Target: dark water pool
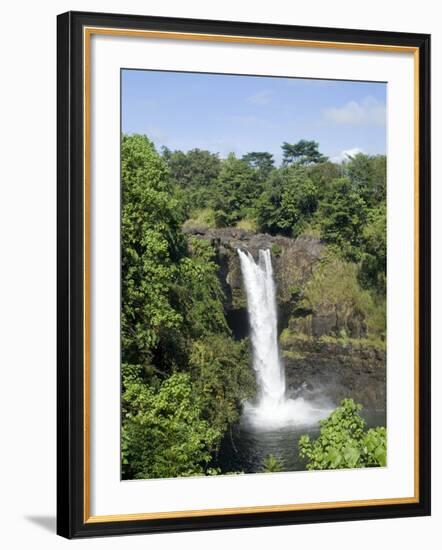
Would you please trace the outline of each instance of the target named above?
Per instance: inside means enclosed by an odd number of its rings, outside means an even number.
[[[284,464],[284,471],[297,471],[305,469],[305,461],[299,458],[298,447],[298,442],[301,435],[307,434],[315,438],[319,433],[319,426],[301,427],[289,427],[277,430],[257,431],[253,429],[242,420],[232,427],[231,432],[227,434],[222,442],[216,465],[225,473],[239,471],[246,473],[257,473],[262,471],[264,460],[271,454],[283,460]],[[386,425],[386,416],[385,411],[375,410],[364,410],[360,413],[366,421],[368,428]]]

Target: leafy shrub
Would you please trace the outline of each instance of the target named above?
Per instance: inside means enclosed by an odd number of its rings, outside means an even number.
[[[274,256],[279,256],[282,252],[282,247],[279,245],[275,243],[276,244],[272,244],[271,251]]]
[[[237,228],[249,231],[256,232],[258,228],[257,221],[251,218],[243,218],[236,223]]]
[[[336,337],[343,330],[349,333],[347,323],[352,319],[360,319],[365,322],[374,307],[372,298],[369,292],[360,287],[358,279],[358,270],[356,265],[343,260],[331,252],[325,258],[314,267],[313,274],[303,293],[303,301],[302,305],[308,309],[324,314],[334,313],[336,317]]]
[[[300,457],[308,459],[307,469],[316,470],[386,466],[386,427],[379,427],[365,431],[365,422],[359,414],[362,407],[351,399],[344,399],[339,407],[326,419],[320,422],[321,428],[319,437],[312,441],[308,435],[301,436],[299,443]]]
[[[277,457],[272,454],[271,454],[266,457],[266,458],[263,463],[262,471],[265,473],[269,473],[280,472],[284,470],[284,461],[281,459]]]
[[[201,402],[205,418],[209,420],[210,424],[223,432],[233,423],[238,420],[241,403],[254,395],[256,388],[255,378],[250,366],[249,346],[247,340],[236,342],[229,336],[221,334],[212,334],[193,342],[189,359],[189,368],[193,381],[194,389],[201,397]]]
[[[210,425],[202,416],[201,400],[193,390],[189,375],[182,373],[174,374],[156,387],[142,382],[132,373],[126,380],[123,396],[122,461],[124,479],[133,479],[158,478],[197,475],[204,475],[211,458],[211,452],[221,436],[220,431]]]
[[[215,213],[212,208],[204,208],[191,211],[190,218],[185,221],[184,227],[188,227],[207,228],[212,228],[216,227]]]

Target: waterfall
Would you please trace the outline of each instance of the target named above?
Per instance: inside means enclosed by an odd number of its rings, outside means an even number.
[[[251,254],[238,249],[241,269],[246,294],[253,358],[253,368],[256,374],[258,388],[259,392],[255,403],[249,402],[244,403],[244,413],[247,420],[253,427],[260,429],[272,429],[292,425],[304,425],[313,424],[328,414],[330,408],[325,408],[319,403],[310,402],[303,398],[289,399],[286,394],[285,374],[278,347],[276,292],[270,250],[260,250],[257,263]]]
[[[259,400],[261,406],[270,407],[276,407],[284,401],[286,392],[284,371],[279,356],[277,333],[277,323],[276,296],[270,250],[260,250],[258,263],[256,263],[250,253],[238,250],[246,293],[251,333],[251,339],[253,351],[253,367],[256,373],[260,393]]]

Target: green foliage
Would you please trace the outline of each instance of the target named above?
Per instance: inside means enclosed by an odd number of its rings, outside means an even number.
[[[228,426],[238,420],[241,402],[253,396],[256,390],[255,378],[250,367],[250,360],[248,342],[236,342],[222,334],[211,334],[204,338],[193,342],[189,360],[189,367],[196,393],[200,395],[205,418],[209,419],[210,425],[223,432],[227,430]]]
[[[221,286],[213,249],[209,242],[194,238],[186,238],[181,229],[183,218],[174,186],[164,161],[157,153],[152,143],[144,136],[123,136],[122,149],[122,382],[123,393],[122,440],[123,469],[125,478],[166,477],[200,474],[214,475],[219,472],[208,466],[228,425],[237,418],[241,400],[250,395],[251,386],[247,344],[234,342],[226,323]]]
[[[177,201],[175,214],[187,217],[186,227],[212,228],[234,226],[252,231],[259,231],[296,237],[304,233],[318,237],[333,247],[343,259],[358,264],[360,282],[365,288],[373,290],[380,296],[385,295],[386,279],[386,156],[371,156],[360,153],[339,164],[333,163],[320,153],[318,144],[314,141],[301,140],[296,143],[282,143],[283,159],[281,167],[276,167],[271,153],[263,151],[252,151],[238,158],[232,153],[225,160],[208,151],[194,149],[186,153],[163,148],[162,158],[167,169],[174,196]]]
[[[213,189],[221,167],[221,162],[218,156],[208,151],[197,149],[193,149],[185,153],[181,151],[172,151],[163,147],[162,154],[168,168],[171,180],[178,188],[186,191],[181,196],[181,202],[187,211],[190,209],[203,208],[208,205],[212,197]]]
[[[265,459],[263,463],[262,471],[265,473],[271,473],[280,472],[284,470],[284,461],[281,459],[277,457],[272,454],[269,454]]]
[[[301,140],[294,144],[283,142],[283,165],[276,168],[272,153],[261,151],[252,151],[238,158],[232,153],[225,160],[208,151],[194,149],[186,153],[163,148],[162,158],[165,162],[174,196],[177,201],[175,214],[187,217],[186,226],[205,228],[234,226],[252,231],[260,231],[296,237],[304,233],[318,237],[334,247],[342,258],[358,264],[360,281],[363,286],[374,291],[380,296],[385,294],[386,280],[386,156],[371,156],[360,153],[339,164],[333,163],[320,153],[318,144],[314,141]]]
[[[359,153],[342,167],[347,176],[336,179],[323,186],[317,217],[324,241],[334,246],[343,258],[359,264],[359,279],[364,287],[373,289],[379,296],[385,295],[386,287],[386,162],[385,156],[371,157]],[[313,179],[321,178],[317,169]]]
[[[123,363],[155,365],[165,374],[185,362],[189,346],[187,340],[191,337],[199,337],[209,331],[227,330],[222,304],[222,293],[217,273],[217,266],[213,259],[213,250],[208,243],[193,240],[190,247],[181,231],[182,221],[164,163],[146,137],[137,136],[123,137],[122,156],[123,199],[122,204],[122,335]]]
[[[324,241],[333,245],[343,258],[359,264],[359,279],[363,286],[375,290],[379,296],[385,295],[386,285],[386,162],[385,156],[371,157],[359,153],[344,165],[342,169],[347,176],[333,180],[322,187],[322,194],[318,211],[318,219]],[[310,173],[315,180],[320,182],[324,172],[317,168],[315,172],[311,169]]]
[[[134,479],[172,477],[204,474],[211,459],[211,450],[219,439],[221,433],[202,418],[202,410],[199,396],[194,392],[188,375],[176,373],[154,388],[142,382],[136,377],[130,381],[126,379],[125,390],[123,394],[123,409],[122,452],[123,478]]]
[[[323,315],[334,314],[336,319],[336,335],[342,339],[341,331],[345,331],[345,339],[352,331],[352,323],[355,319],[359,319],[361,326],[366,327],[364,331],[367,337],[376,340],[385,338],[385,295],[375,299],[370,291],[361,287],[359,283],[359,270],[356,264],[345,261],[333,251],[329,251],[321,262],[317,263],[313,270],[312,276],[304,289],[299,306],[308,310],[317,312]]]
[[[235,227],[249,231],[254,232],[256,232],[258,229],[257,221],[255,219],[249,218],[244,218],[235,223]]]
[[[296,144],[283,144],[283,166],[275,167],[272,154],[265,152],[250,152],[240,159],[231,154],[225,159],[199,148],[186,152],[163,149],[161,156],[146,135],[124,135],[121,144],[122,200],[121,226],[122,298],[121,330],[122,338],[122,457],[124,478],[165,477],[188,475],[215,475],[221,472],[212,466],[223,435],[238,418],[241,402],[255,393],[254,378],[250,366],[248,341],[234,341],[226,322],[223,294],[213,247],[208,241],[186,236],[182,230],[183,225],[206,228],[232,226],[295,237],[305,232],[319,236],[333,252],[318,263],[307,288],[293,288],[291,299],[293,306],[306,314],[313,309],[336,312],[336,336],[343,342],[352,342],[348,320],[356,315],[367,328],[368,337],[385,340],[385,282],[386,256],[385,157],[358,155],[339,166],[330,162],[319,152],[317,143],[302,140]],[[382,458],[382,428],[364,434],[367,453]],[[267,471],[278,466],[276,457],[268,457]],[[281,251],[275,244],[271,252],[277,256]],[[284,331],[280,340],[293,338]],[[354,456],[347,453],[347,462],[354,462]]]
[[[271,251],[274,256],[279,256],[282,252],[282,247],[278,244],[274,243],[273,245],[272,243]]]
[[[216,220],[215,213],[213,208],[208,207],[192,210],[190,212],[190,216],[184,224],[184,227],[207,229],[216,227]]]
[[[315,440],[311,440],[309,436],[303,435],[299,441],[300,457],[308,459],[307,469],[313,470],[372,467],[386,466],[386,429],[381,427],[365,430],[365,422],[359,413],[363,406],[357,404],[351,399],[345,399],[337,409],[326,419],[320,422],[321,427],[320,434]]]
[[[175,286],[175,293],[182,312],[186,332],[192,340],[213,332],[225,334],[229,334],[229,330],[225,319],[223,305],[223,294],[217,273],[218,267],[214,260],[215,253],[209,242],[194,237],[190,239],[189,256],[182,259],[180,263],[180,284]]]
[[[312,310],[321,310],[325,313],[333,311],[336,315],[337,319],[345,319],[350,313],[367,313],[371,305],[371,298],[369,293],[361,289],[358,283],[357,273],[357,265],[345,261],[330,253],[324,260],[316,265],[311,278],[304,290],[303,296],[304,306]]]
[[[362,236],[364,245],[364,250],[362,258],[360,277],[362,283],[365,287],[374,288],[380,296],[384,296],[386,291],[386,268],[387,256],[386,213],[386,207],[385,203],[381,203],[378,207],[371,210],[367,217],[367,223],[362,232]]]
[[[352,261],[359,261],[361,257],[362,233],[367,217],[367,206],[364,200],[358,192],[353,187],[351,181],[347,178],[341,178],[333,181],[327,194],[320,206],[319,216],[323,238],[326,242],[336,244],[344,257]]]
[[[283,164],[287,165],[291,164],[306,165],[314,164],[327,161],[328,159],[318,151],[319,144],[314,141],[309,141],[303,139],[294,144],[283,142],[282,148],[283,154]]]
[[[353,157],[345,165],[345,169],[347,176],[352,183],[354,189],[359,193],[361,197],[369,207],[375,206],[381,202],[385,202],[386,196],[386,156],[380,156],[374,157],[359,153]]]
[[[331,182],[342,177],[344,173],[342,166],[329,161],[311,165],[306,169],[309,177],[315,185],[318,192],[319,202],[330,192]]]
[[[223,213],[218,219],[218,226],[231,225],[248,216],[253,212],[254,201],[258,198],[262,188],[256,170],[243,160],[237,159],[234,154],[230,154],[227,159],[223,161],[217,182],[217,192],[215,200],[215,208]]]
[[[296,167],[287,167],[274,172],[271,176],[264,192],[260,197],[257,203],[257,220],[261,230],[274,234],[281,234],[295,237],[300,234],[317,207],[317,191],[315,186],[303,170]]]
[[[164,147],[162,151],[163,158],[166,162],[168,168],[172,179],[178,185],[185,187],[197,187],[210,186],[216,179],[219,173],[221,162],[218,156],[208,151],[197,149],[193,149],[185,153],[181,151],[171,151]]]
[[[273,155],[267,152],[252,152],[242,156],[241,160],[247,163],[248,165],[256,170],[261,181],[265,181],[268,177],[270,173],[274,168],[274,162]]]
[[[121,151],[122,157],[121,169],[122,173],[122,309],[121,323],[123,362],[130,363],[150,363],[152,358],[152,350],[159,346],[164,331],[178,331],[182,323],[182,313],[174,307],[172,298],[173,286],[179,275],[177,261],[185,252],[185,241],[180,229],[182,221],[177,201],[173,198],[165,164],[156,152],[152,143],[145,136],[135,135],[130,137],[123,136]]]

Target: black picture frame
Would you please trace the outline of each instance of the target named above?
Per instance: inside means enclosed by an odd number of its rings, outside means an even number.
[[[57,370],[57,533],[68,538],[210,529],[236,528],[430,515],[430,36],[426,34],[402,33],[204,20],[76,12],[69,12],[58,16],[57,63],[57,114],[57,178],[58,182],[57,255],[58,286]],[[84,366],[84,269],[84,237],[85,219],[83,187],[84,169],[84,75],[84,27],[100,27],[254,37],[260,37],[336,43],[415,47],[419,61],[418,90],[419,139],[418,268],[419,277],[418,300],[419,306],[418,347],[419,477],[419,498],[413,503],[354,506],[305,510],[234,513],[195,517],[179,517],[92,522],[86,517],[85,470],[84,404],[86,400]]]

